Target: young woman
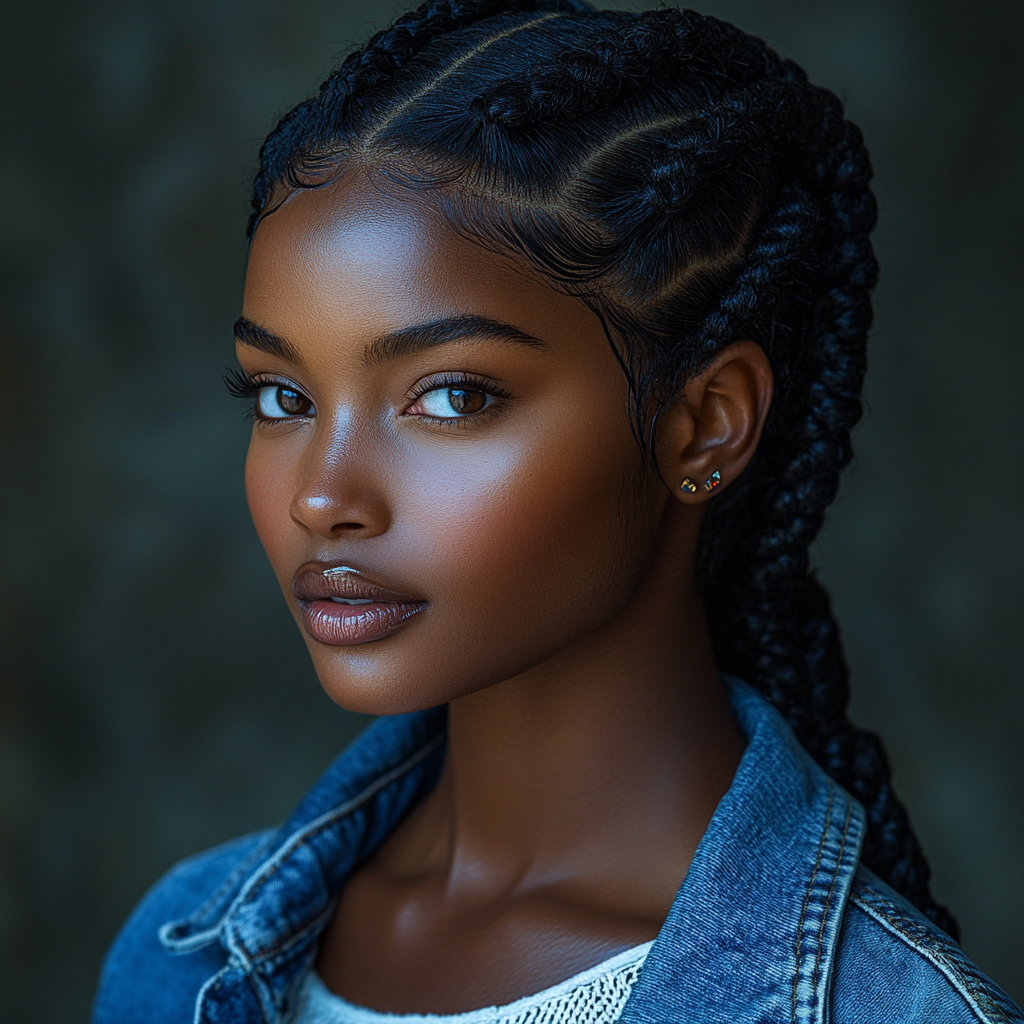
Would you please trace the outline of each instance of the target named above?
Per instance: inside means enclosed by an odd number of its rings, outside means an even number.
[[[958,951],[954,919],[930,897],[926,862],[893,791],[880,742],[846,720],[847,674],[827,596],[810,571],[808,553],[851,451],[876,267],[868,237],[876,218],[866,151],[836,98],[752,37],[695,12],[602,13],[574,0],[429,2],[371,40],[278,125],[261,150],[243,314],[236,326],[240,370],[229,386],[255,410],[246,481],[253,518],[326,690],[341,706],[383,716],[337,760],[284,825],[204,853],[174,868],[140,904],[107,957],[95,1022],[323,1022],[889,1022],[1021,1020],[1018,1009]]]

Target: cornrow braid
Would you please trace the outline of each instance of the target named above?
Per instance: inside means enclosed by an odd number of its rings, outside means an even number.
[[[701,64],[704,75],[718,76],[731,86],[746,84],[764,70],[764,51],[752,46],[750,38],[722,22],[704,18],[692,11],[655,11],[632,20],[625,28],[614,27],[591,37],[585,47],[570,47],[559,53],[555,66],[538,74],[516,78],[484,91],[473,108],[489,122],[513,127],[536,123],[553,118],[590,113],[623,96],[672,79],[685,64]],[[737,51],[745,49],[749,73],[737,79],[735,66]],[[726,75],[721,60],[714,60],[726,50],[732,54],[732,75]]]
[[[261,147],[257,172],[254,179],[252,209],[248,230],[251,236],[267,206],[274,184],[285,178],[293,188],[306,184],[292,175],[296,153],[317,148],[326,142],[334,126],[342,124],[364,97],[391,81],[394,75],[434,40],[499,13],[543,11],[579,11],[585,6],[572,0],[436,0],[424,4],[396,20],[392,26],[375,34],[359,49],[348,54],[339,67],[322,85],[318,97],[305,101],[283,117]]]
[[[819,215],[819,210],[810,195],[798,183],[786,187],[781,194],[778,207],[758,237],[757,243],[746,255],[742,268],[723,295],[720,304],[710,313],[694,336],[693,343],[698,349],[710,352],[717,349],[716,339],[739,336],[760,317],[770,316],[781,300],[779,284],[789,280],[791,267],[804,255],[803,249]]]
[[[274,191],[317,186],[357,164],[419,194],[481,245],[518,253],[563,289],[578,295],[600,316],[628,380],[634,429],[645,446],[652,444],[658,409],[732,341],[747,337],[761,343],[772,365],[777,391],[757,453],[743,474],[708,507],[697,565],[718,662],[754,685],[782,712],[809,753],[867,808],[864,862],[955,938],[956,923],[928,892],[928,866],[890,782],[890,768],[879,739],[848,721],[848,672],[828,595],[811,570],[810,550],[851,456],[851,432],[858,420],[877,267],[869,239],[876,217],[868,155],[836,96],[809,83],[802,69],[735,27],[692,11],[598,12],[575,0],[453,0],[423,4],[348,57],[314,97],[284,117],[264,145],[254,189],[252,229],[274,206]]]
[[[879,737],[855,728],[845,716],[849,695],[848,674],[827,593],[810,571],[809,548],[837,491],[840,473],[851,458],[850,432],[862,414],[859,396],[866,367],[863,339],[872,322],[868,295],[877,278],[877,267],[868,238],[877,214],[868,186],[871,171],[858,129],[842,119],[837,100],[826,104],[825,117],[840,136],[831,152],[815,168],[827,185],[828,222],[835,224],[823,265],[831,270],[817,316],[819,342],[806,405],[775,427],[794,430],[800,454],[784,468],[774,494],[769,493],[757,518],[761,528],[756,551],[746,553],[757,570],[749,576],[754,588],[745,595],[746,614],[730,617],[725,610],[743,576],[730,573],[727,562],[714,577],[731,580],[718,598],[717,635],[719,650],[742,672],[766,681],[768,697],[785,713],[803,743],[828,772],[865,805],[870,823],[863,859],[952,936],[958,935],[956,921],[928,892],[929,867],[890,784],[890,768]],[[722,303],[725,309],[737,302],[739,290],[735,285]],[[728,336],[727,324],[714,323],[712,333]],[[749,522],[753,509],[746,508],[742,517]],[[710,318],[720,322],[722,308]],[[734,560],[744,556],[733,548]]]

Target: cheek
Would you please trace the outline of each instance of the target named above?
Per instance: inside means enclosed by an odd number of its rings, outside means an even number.
[[[516,431],[500,431],[493,444],[461,438],[444,443],[397,445],[381,466],[365,451],[367,475],[376,481],[393,517],[390,528],[380,535],[347,541],[335,554],[361,558],[430,600],[430,609],[391,639],[353,648],[328,648],[306,639],[322,683],[330,696],[345,707],[371,713],[395,713],[442,703],[523,673],[601,626],[622,609],[639,583],[655,533],[661,491],[626,486],[642,460],[626,422],[594,423],[587,411],[566,403],[559,413]],[[297,566],[311,557],[310,538],[291,517],[291,499],[301,475],[303,438],[254,439],[246,462],[246,484],[253,522],[279,579],[284,587]]]
[[[465,466],[457,477],[449,476],[445,493],[424,493],[412,511],[432,572],[431,600],[450,647],[478,653],[477,665],[487,665],[500,679],[520,672],[603,624],[624,605],[642,573],[644,537],[655,534],[643,525],[655,512],[626,484],[641,458],[632,438],[609,431],[572,436],[566,431],[552,433],[565,443],[506,448],[500,462],[483,472]]]

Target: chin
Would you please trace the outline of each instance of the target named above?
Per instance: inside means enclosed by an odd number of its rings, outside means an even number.
[[[398,715],[441,705],[479,687],[453,687],[451,677],[433,682],[424,679],[422,670],[381,664],[381,659],[357,652],[356,648],[346,648],[345,653],[313,654],[314,666],[323,689],[333,702],[349,711],[371,715]]]

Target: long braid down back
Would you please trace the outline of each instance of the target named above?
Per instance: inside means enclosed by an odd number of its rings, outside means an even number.
[[[737,28],[691,11],[599,12],[576,0],[432,0],[399,20],[346,59],[315,96],[286,115],[264,144],[254,188],[252,230],[292,188],[316,188],[359,166],[397,186],[418,189],[455,227],[486,245],[525,256],[557,286],[581,297],[601,317],[629,379],[634,427],[646,444],[658,409],[729,342],[750,337],[763,345],[775,373],[776,395],[757,455],[742,476],[709,506],[698,567],[720,666],[752,682],[782,712],[814,759],[865,806],[870,820],[863,861],[955,938],[956,923],[928,892],[929,866],[890,785],[890,770],[880,740],[847,720],[848,674],[828,596],[812,572],[809,553],[851,454],[850,432],[858,420],[876,266],[869,238],[876,216],[863,140],[834,95],[809,83],[804,72]]]

